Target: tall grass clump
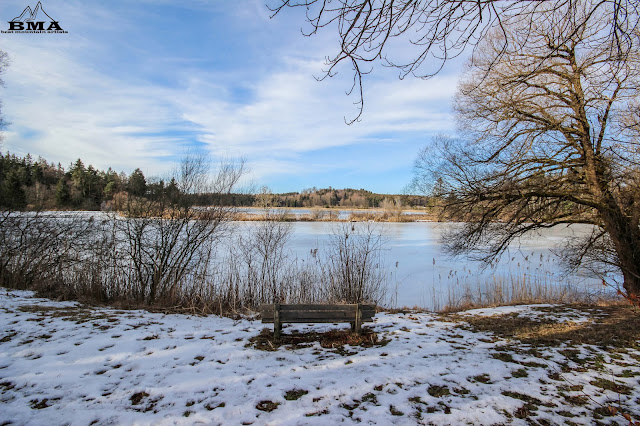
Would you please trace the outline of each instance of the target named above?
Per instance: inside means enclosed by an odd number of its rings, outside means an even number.
[[[589,303],[608,302],[612,300],[614,295],[605,287],[600,286],[587,289],[583,280],[556,272],[555,258],[541,254],[539,262],[533,261],[533,254],[524,258],[525,264],[518,262],[504,271],[492,273],[485,277],[480,277],[470,270],[451,271],[446,278],[448,282],[446,293],[437,298],[440,304],[442,298],[446,298],[442,304],[442,311],[457,311],[474,308],[524,304],[557,303]]]

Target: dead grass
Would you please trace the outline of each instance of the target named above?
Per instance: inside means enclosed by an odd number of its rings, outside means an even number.
[[[323,333],[315,332],[294,332],[281,335],[280,339],[276,340],[273,335],[273,331],[269,328],[264,328],[259,335],[250,338],[247,346],[252,346],[259,350],[270,351],[274,351],[281,347],[291,350],[308,347],[312,346],[315,342],[319,342],[321,347],[329,349],[333,349],[337,352],[344,355],[349,355],[352,353],[344,348],[346,345],[351,346],[370,347],[377,346],[384,346],[391,340],[379,339],[378,334],[367,328],[363,329],[361,334],[354,333],[349,330],[331,330]]]
[[[149,396],[149,394],[145,392],[135,392],[130,398],[131,404],[134,405],[139,405],[143,400]]]
[[[517,339],[526,344],[545,346],[558,346],[564,343],[585,344],[602,347],[625,348],[638,348],[640,337],[640,312],[632,307],[619,305],[607,306],[568,305],[564,306],[535,308],[535,310],[550,314],[534,319],[514,313],[487,317],[454,315],[447,318],[451,320],[465,322],[467,327],[476,332],[491,332],[502,338],[512,338]],[[573,313],[577,311],[582,312],[592,320],[587,322],[558,322],[556,316]]]
[[[420,221],[439,222],[441,217],[436,213],[428,213],[424,212],[407,214],[404,212],[388,212],[377,210],[354,210],[347,208],[333,209],[322,210],[317,214],[297,214],[293,212],[294,208],[287,214],[279,218],[279,221],[286,222],[343,222],[364,221],[387,222],[416,222]],[[234,221],[249,222],[264,221],[273,219],[264,214],[236,213],[233,218]],[[346,218],[339,217],[339,211],[351,211]]]
[[[262,400],[264,401],[260,401],[256,406],[256,410],[257,409],[261,411],[269,412],[273,411],[278,408],[280,404],[279,402],[275,402],[267,400]]]
[[[297,400],[308,393],[308,391],[300,389],[293,389],[288,391],[287,391],[284,396],[285,400],[290,401]]]
[[[431,385],[428,389],[427,391],[432,397],[436,397],[438,398],[450,395],[451,394],[449,388],[446,386]]]

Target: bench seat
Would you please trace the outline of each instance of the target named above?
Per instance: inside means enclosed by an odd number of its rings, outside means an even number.
[[[263,304],[260,308],[260,312],[263,323],[274,323],[274,335],[278,339],[283,323],[351,323],[354,330],[359,334],[363,322],[372,322],[375,314],[375,305],[357,304]]]

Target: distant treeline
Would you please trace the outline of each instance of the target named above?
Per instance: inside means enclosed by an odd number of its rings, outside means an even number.
[[[113,208],[119,198],[126,196],[147,197],[179,190],[173,179],[168,182],[157,178],[147,178],[138,167],[129,176],[123,172],[118,173],[110,168],[105,171],[97,169],[90,165],[86,166],[80,158],[65,169],[60,163],[51,163],[40,157],[34,159],[29,153],[23,158],[10,153],[0,154],[0,207],[16,209],[62,209],[107,210]],[[396,195],[378,194],[362,189],[334,189],[330,187],[326,189],[311,188],[298,192],[270,195],[271,206],[288,207],[322,207],[373,208],[386,207],[391,204],[397,207],[424,207],[432,205],[430,197],[411,195]],[[226,194],[205,193],[189,195],[195,205],[221,205],[241,207],[260,205],[259,195],[238,193]]]
[[[411,195],[400,195],[378,194],[362,189],[334,189],[330,187],[323,189],[312,188],[297,192],[292,192],[280,194],[269,194],[270,201],[269,206],[277,207],[294,208],[298,207],[307,208],[319,207],[324,208],[336,207],[353,208],[377,208],[386,207],[390,204],[405,207],[426,207],[433,204],[430,197]],[[198,205],[225,205],[241,207],[259,206],[263,203],[259,199],[261,195],[247,194],[199,194],[195,195]]]

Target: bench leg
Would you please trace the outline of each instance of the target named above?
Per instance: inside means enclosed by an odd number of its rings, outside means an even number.
[[[274,324],[274,337],[276,340],[280,339],[281,329],[281,325],[277,324],[279,325]]]
[[[358,304],[357,307],[356,312],[356,316],[354,325],[354,329],[355,333],[359,334],[361,333],[362,317],[362,309],[360,304]]]
[[[280,338],[281,331],[282,329],[282,325],[280,321],[280,319],[279,304],[276,304],[274,308],[274,337],[276,340]]]

